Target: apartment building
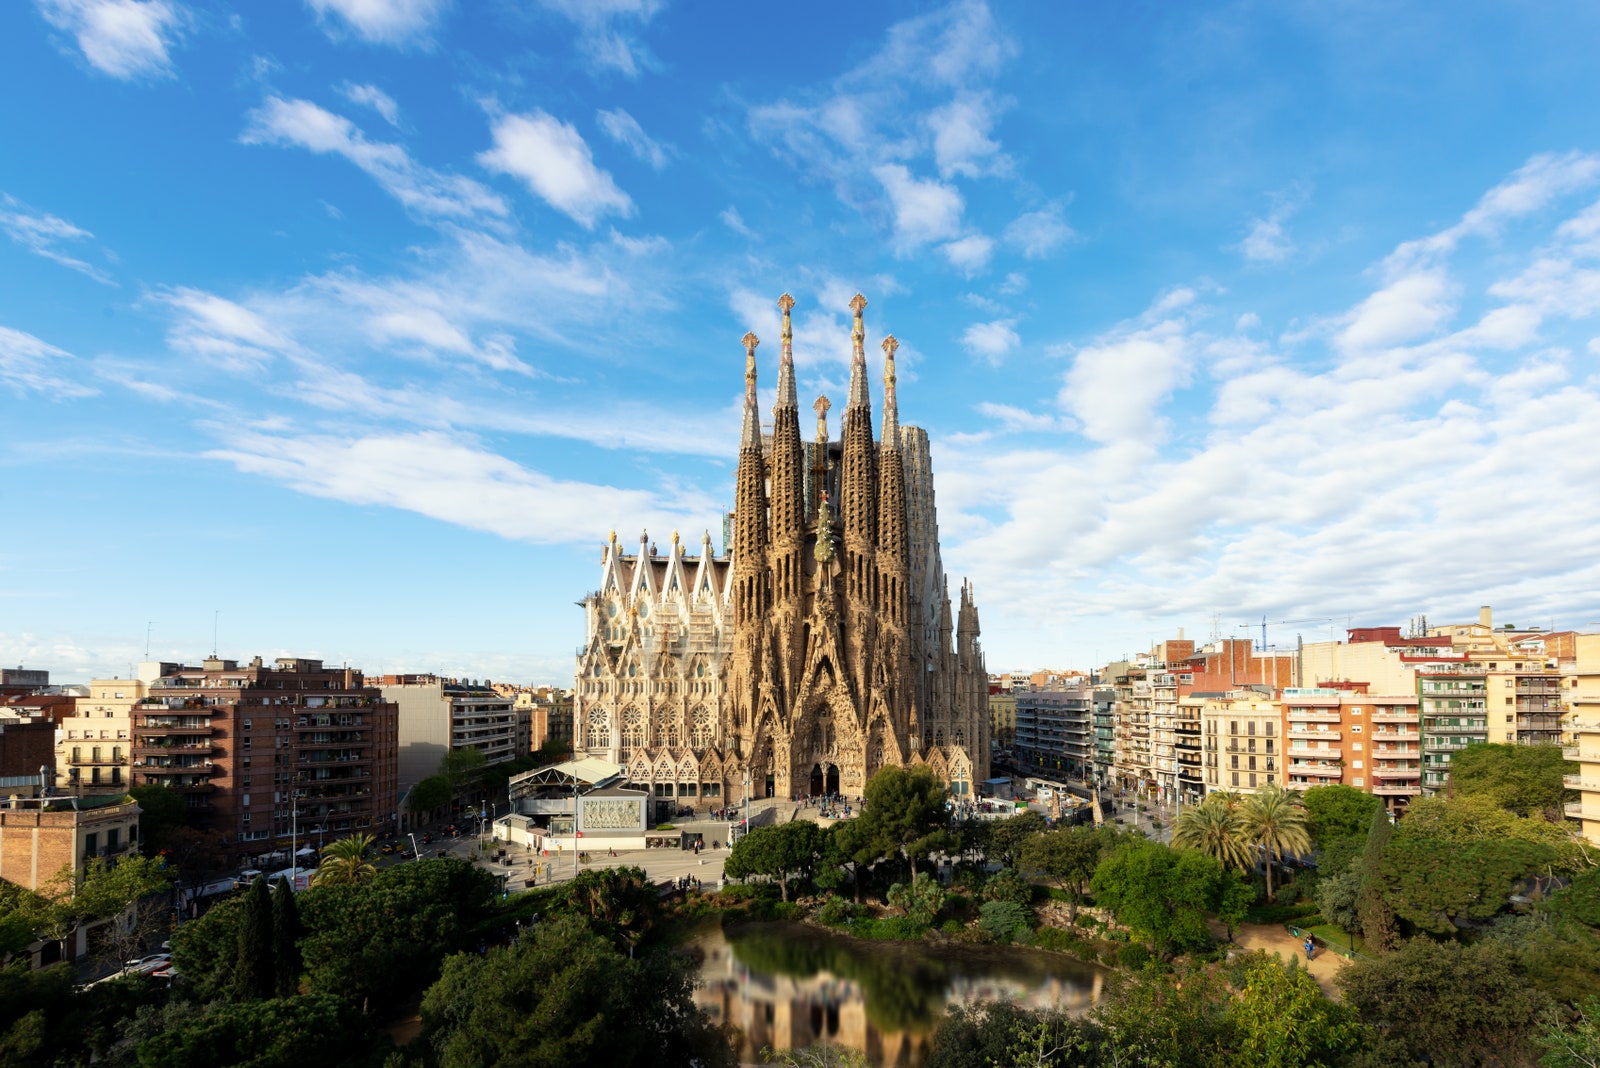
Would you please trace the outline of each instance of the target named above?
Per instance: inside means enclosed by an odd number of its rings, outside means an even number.
[[[130,679],[114,678],[91,680],[87,694],[76,699],[73,714],[60,722],[55,752],[55,784],[57,792],[85,796],[125,792],[132,782],[132,728],[134,707],[148,695],[148,683],[161,676],[161,663],[140,664],[138,676]]]
[[[1578,792],[1578,798],[1567,806],[1567,816],[1576,820],[1588,841],[1600,846],[1600,634],[1574,635],[1569,656],[1561,661],[1566,684],[1565,699],[1570,709],[1565,719],[1565,756],[1577,763],[1577,769],[1566,778],[1567,788]]]
[[[528,751],[541,750],[548,741],[564,746],[570,753],[573,739],[573,691],[554,687],[540,687],[536,689],[524,689],[515,694],[512,706],[515,713],[522,714],[525,710],[528,717]]]
[[[1092,774],[1091,687],[1081,676],[1070,684],[1054,689],[1031,689],[1014,691],[1016,726],[1014,752],[1021,762],[1073,778],[1086,779]]]
[[[1021,690],[1011,686],[1008,679],[1003,687],[999,681],[992,681],[988,688],[988,700],[993,744],[997,749],[1008,750],[1016,745],[1016,724],[1017,694]]]
[[[1271,689],[1261,686],[1244,688],[1226,693],[1197,693],[1189,696],[1200,699],[1204,779],[1206,794],[1224,791],[1248,793],[1267,785],[1285,785],[1281,707]]]
[[[13,798],[0,804],[0,878],[33,891],[42,888],[64,870],[76,881],[89,861],[97,857],[117,858],[138,844],[140,807],[132,801],[116,795],[93,798]]]
[[[1116,692],[1115,687],[1100,682],[1093,687],[1091,713],[1093,771],[1095,780],[1103,785],[1110,782],[1115,763],[1115,726]]]
[[[44,793],[53,776],[55,728],[48,722],[0,710],[0,797],[32,798]]]
[[[397,710],[354,669],[326,669],[320,660],[284,657],[268,668],[259,657],[243,666],[232,660],[209,658],[198,667],[165,665],[132,710],[132,777],[137,785],[162,785],[183,795],[194,823],[221,833],[243,853],[257,849],[251,843],[288,840],[292,828],[331,837],[359,831],[375,833],[392,827],[396,808]]]
[[[475,749],[482,753],[488,765],[512,760],[530,751],[525,741],[519,750],[519,712],[513,708],[514,698],[503,695],[490,686],[428,674],[414,675],[385,675],[373,679],[383,698],[398,707],[399,785],[403,792],[437,771],[446,751]]]

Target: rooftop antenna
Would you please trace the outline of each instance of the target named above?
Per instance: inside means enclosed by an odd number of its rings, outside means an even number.
[[[220,614],[220,609],[214,611],[214,623],[213,644],[212,659],[217,658],[218,633]]]
[[[153,621],[147,621],[147,633],[144,658],[147,662],[150,657],[150,651],[151,637],[153,630]]]

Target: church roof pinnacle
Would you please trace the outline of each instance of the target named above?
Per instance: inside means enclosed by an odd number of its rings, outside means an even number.
[[[891,334],[886,337],[882,343],[882,347],[885,353],[885,364],[883,381],[884,407],[882,437],[883,448],[899,449],[899,431],[896,386],[895,354],[899,344],[896,338]]]
[[[777,399],[776,408],[798,409],[793,366],[791,310],[796,303],[790,294],[784,293],[778,301],[782,316],[781,337],[781,350]]]
[[[849,306],[854,316],[852,332],[853,354],[847,407],[870,407],[870,402],[866,377],[864,346],[865,332],[862,312],[868,303],[862,294],[857,293],[851,301]]]
[[[760,447],[761,443],[760,421],[757,407],[757,379],[755,351],[760,339],[752,332],[747,332],[741,340],[746,352],[745,391],[741,447]]]

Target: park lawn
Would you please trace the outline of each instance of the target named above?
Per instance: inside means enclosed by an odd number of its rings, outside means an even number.
[[[1360,934],[1351,935],[1341,927],[1329,923],[1309,927],[1301,926],[1300,930],[1314,935],[1320,943],[1342,953],[1349,952],[1353,943],[1355,952],[1364,953],[1364,940]]]

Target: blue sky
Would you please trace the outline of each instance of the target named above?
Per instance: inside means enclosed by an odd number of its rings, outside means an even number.
[[[778,295],[796,296],[796,365],[805,398],[844,391],[851,294],[864,292],[870,351],[890,331],[901,340],[901,419],[931,432],[946,569],[975,581],[990,667],[1089,666],[1176,632],[1236,634],[1245,620],[1318,619],[1273,630],[1273,642],[1326,638],[1343,627],[1471,617],[1489,602],[1502,622],[1581,627],[1600,622],[1600,263],[1600,77],[1592,58],[1600,10],[1559,4],[902,4],[714,5],[635,0],[331,0],[235,5],[189,0],[29,0],[0,6],[0,468],[10,508],[0,543],[0,658],[79,680],[151,656],[192,661],[210,651],[215,618],[223,656],[306,654],[374,670],[426,670],[521,681],[565,681],[606,532],[697,541],[731,502],[745,330],[759,334],[764,404],[775,382]]]

